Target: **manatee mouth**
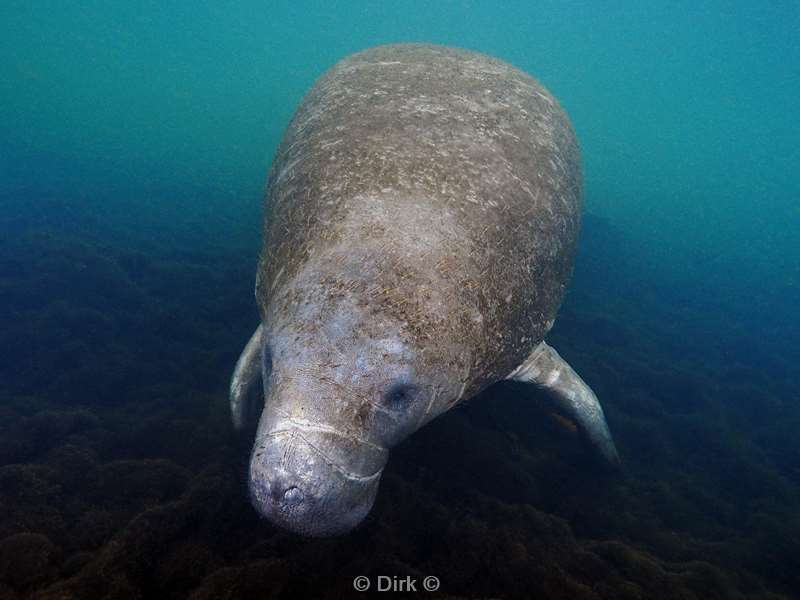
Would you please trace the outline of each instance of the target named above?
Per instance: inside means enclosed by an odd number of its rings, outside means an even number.
[[[368,514],[374,502],[380,478],[388,453],[384,448],[366,447],[362,443],[330,431],[308,430],[293,427],[275,430],[259,438],[255,444],[250,464],[249,490],[252,504],[259,513],[276,525],[304,536],[323,537],[345,533],[358,525]],[[345,456],[350,458],[346,461],[340,459]]]

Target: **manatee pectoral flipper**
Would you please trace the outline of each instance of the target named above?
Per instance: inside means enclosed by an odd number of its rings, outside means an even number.
[[[236,364],[231,381],[229,395],[232,420],[235,429],[239,430],[243,428],[246,415],[251,412],[250,404],[253,400],[261,378],[261,360],[263,325],[260,324],[246,345]]]
[[[507,379],[534,384],[548,391],[556,409],[565,416],[575,421],[582,434],[592,446],[599,451],[608,463],[615,467],[619,465],[619,457],[605,419],[603,411],[595,394],[591,389],[559,354],[545,342],[541,342],[524,362],[509,375]]]

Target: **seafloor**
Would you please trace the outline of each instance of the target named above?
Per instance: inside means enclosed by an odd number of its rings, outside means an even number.
[[[713,280],[691,281],[653,269],[645,253],[604,220],[586,218],[575,279],[550,340],[591,385],[602,400],[625,466],[618,476],[599,470],[568,426],[546,413],[541,397],[522,387],[502,384],[422,429],[393,452],[373,512],[359,530],[338,539],[306,540],[278,531],[257,516],[248,504],[244,477],[249,442],[234,435],[227,414],[226,385],[233,363],[256,323],[252,288],[257,240],[173,243],[156,229],[131,235],[99,234],[89,216],[45,215],[6,219],[0,245],[0,595],[1,599],[328,598],[358,596],[351,586],[354,575],[438,576],[442,585],[435,597],[495,597],[597,599],[780,598],[800,592],[800,417],[795,340],[761,297],[759,320],[747,310],[749,299],[716,294]]]

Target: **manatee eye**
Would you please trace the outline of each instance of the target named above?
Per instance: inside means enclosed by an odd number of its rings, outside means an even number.
[[[387,406],[391,408],[403,408],[409,404],[414,398],[418,391],[418,387],[411,384],[404,384],[402,383],[391,386],[384,395],[384,401]]]

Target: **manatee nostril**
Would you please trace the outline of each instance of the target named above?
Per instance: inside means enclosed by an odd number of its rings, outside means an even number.
[[[280,478],[269,482],[268,487],[268,492],[271,499],[274,504],[282,504],[292,506],[300,504],[304,499],[304,494],[297,486],[285,484]]]
[[[291,486],[284,492],[283,499],[286,504],[295,505],[301,503],[303,500],[304,496],[302,492],[297,486]]]

